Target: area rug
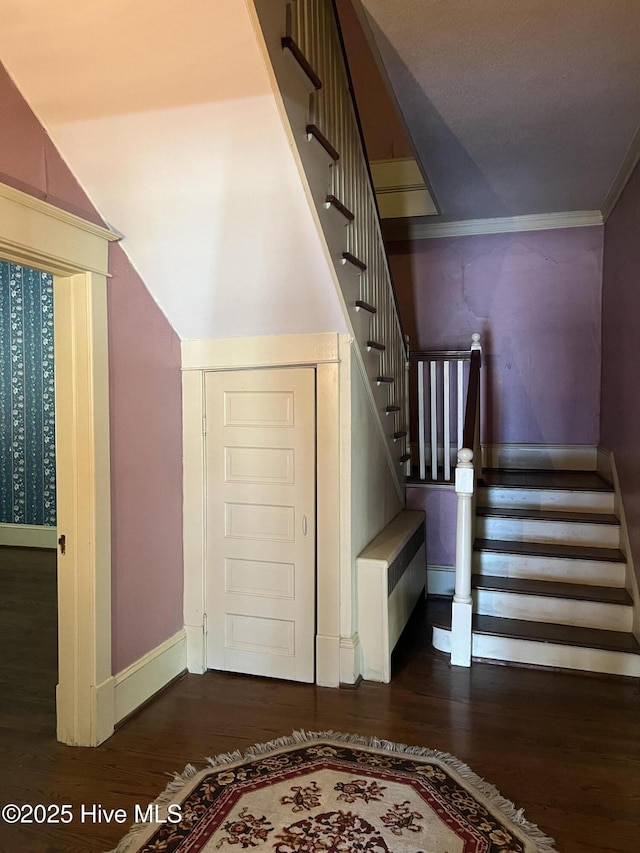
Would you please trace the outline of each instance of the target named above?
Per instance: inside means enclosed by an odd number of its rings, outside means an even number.
[[[190,766],[173,780],[153,807],[145,809],[141,820],[112,853],[209,853],[263,850],[273,853],[446,853],[552,853],[555,844],[492,786],[452,756],[441,752],[331,732],[294,732],[293,736],[253,747],[243,756],[238,752],[209,759],[209,766],[201,772]]]

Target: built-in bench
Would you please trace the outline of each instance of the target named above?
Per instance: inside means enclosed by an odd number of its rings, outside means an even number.
[[[362,676],[366,680],[389,682],[391,677],[391,654],[425,586],[426,574],[425,539],[425,516],[423,512],[404,510],[357,556],[356,564],[358,591],[358,631],[362,652]]]

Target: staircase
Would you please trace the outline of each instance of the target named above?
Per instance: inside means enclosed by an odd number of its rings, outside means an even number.
[[[365,381],[371,405],[376,411],[390,467],[399,495],[403,492],[410,457],[408,436],[407,345],[400,320],[369,171],[340,34],[332,0],[254,0],[257,27],[277,83],[277,96],[282,102],[283,116],[299,162],[301,179],[306,188],[329,257],[353,343],[353,356]]]
[[[625,588],[627,559],[620,549],[620,522],[614,513],[614,487],[594,471],[561,471],[485,469],[478,489],[472,584],[474,609],[472,635],[472,655],[479,659],[640,677],[640,647],[632,632],[634,603]],[[434,625],[433,646],[448,653],[451,649],[451,624],[445,619]]]

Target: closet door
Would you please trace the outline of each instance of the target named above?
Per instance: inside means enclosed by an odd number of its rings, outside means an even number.
[[[206,556],[207,667],[211,668],[309,682],[314,681],[315,594],[315,370],[308,368],[210,372],[205,375],[206,413]]]

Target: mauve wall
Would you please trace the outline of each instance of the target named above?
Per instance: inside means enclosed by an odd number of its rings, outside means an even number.
[[[595,227],[507,234],[443,238],[390,244],[390,260],[402,317],[412,350],[469,347],[471,333],[478,330],[483,336],[484,442],[509,443],[596,445],[599,439],[601,332],[601,292],[603,227]]]
[[[118,672],[180,629],[183,624],[181,384],[180,371],[180,342],[119,246],[110,245],[110,269],[114,276],[108,281],[111,411],[113,630],[113,673]],[[99,216],[54,147],[50,139],[0,65],[0,102],[3,106],[0,127],[0,181],[99,224]]]
[[[407,509],[421,510],[426,513],[426,562],[428,566],[437,567],[455,567],[455,552],[457,497],[453,487],[437,488],[425,488],[417,486],[408,486],[406,493]]]
[[[640,362],[640,166],[636,168],[605,227],[603,291],[601,445],[614,453],[617,470],[619,475],[636,574],[640,577],[640,443],[638,439],[640,419],[640,387],[638,377]]]

